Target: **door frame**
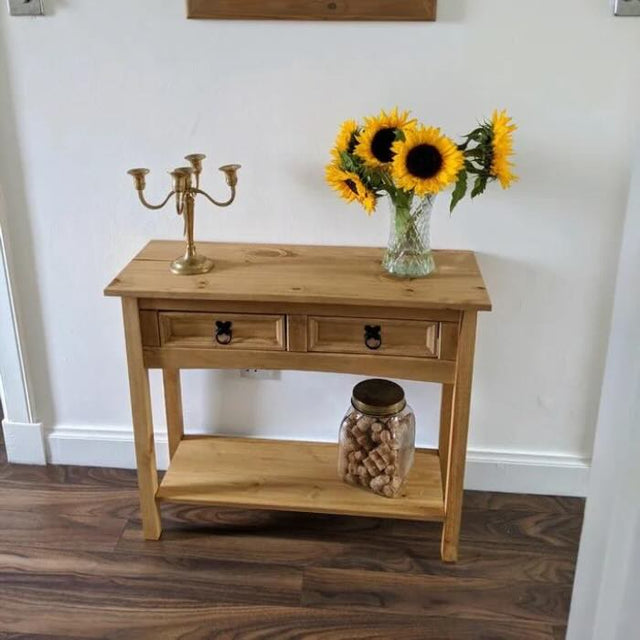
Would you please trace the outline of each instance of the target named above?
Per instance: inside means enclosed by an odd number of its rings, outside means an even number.
[[[634,163],[629,198],[620,254],[609,343],[601,396],[588,494],[575,578],[567,636],[567,640],[625,640],[636,636],[640,621],[640,470],[640,325],[640,147]]]
[[[15,463],[46,464],[45,440],[41,423],[37,421],[35,408],[29,382],[28,369],[20,333],[20,323],[11,268],[11,260],[8,239],[6,233],[6,201],[0,184],[0,393],[4,414],[2,425],[8,461]]]

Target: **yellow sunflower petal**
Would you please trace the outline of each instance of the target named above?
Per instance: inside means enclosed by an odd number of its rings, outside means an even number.
[[[350,203],[356,201],[361,204],[367,213],[370,214],[375,210],[377,199],[375,193],[366,187],[359,176],[353,172],[346,171],[333,163],[326,166],[326,179],[328,184],[346,201]]]
[[[409,111],[398,112],[397,107],[388,113],[382,111],[378,116],[366,118],[364,127],[359,137],[355,152],[365,163],[369,168],[387,167],[393,158],[392,145],[395,140],[397,130],[407,131],[415,128],[415,120],[409,119]]]
[[[396,141],[393,146],[394,155],[392,166],[392,176],[396,186],[420,196],[437,193],[456,181],[458,175],[464,164],[464,158],[462,153],[451,139],[441,133],[439,129],[434,127],[421,127],[405,132],[405,141]]]
[[[354,120],[346,120],[341,126],[331,153],[335,162],[340,163],[341,159],[341,153],[346,152],[353,153],[355,146],[355,137],[359,130],[359,124]]]
[[[342,198],[348,202],[353,202],[358,196],[356,180],[360,180],[356,174],[342,170],[340,167],[333,163],[326,166],[325,176],[326,180],[330,187],[334,189]]]
[[[490,169],[491,173],[500,183],[503,189],[509,188],[513,182],[519,179],[512,171],[513,164],[510,159],[513,154],[513,132],[518,128],[504,110],[500,112],[496,110],[493,114],[491,123],[492,135],[492,161]]]

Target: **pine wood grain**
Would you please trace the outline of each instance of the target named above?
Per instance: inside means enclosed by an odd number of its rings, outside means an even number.
[[[346,354],[350,353],[371,354],[372,350],[365,344],[365,326],[371,325],[380,327],[381,343],[375,354],[433,358],[437,356],[438,323],[403,320],[389,320],[377,318],[356,318],[313,316],[308,321],[309,351]]]
[[[474,255],[468,251],[435,251],[436,272],[427,278],[399,279],[388,275],[381,266],[383,250],[378,248],[287,245],[250,245],[199,242],[199,250],[214,259],[215,267],[210,273],[196,276],[172,276],[168,270],[170,261],[183,252],[182,242],[153,240],[149,243],[110,284],[105,290],[106,295],[152,298],[283,303],[330,304],[354,308],[365,307],[471,310],[491,310],[491,303]]]
[[[201,348],[231,350],[241,349],[248,350],[285,350],[285,342],[284,315],[246,314],[179,312],[159,312],[160,338],[162,347],[189,348]],[[231,341],[227,344],[220,344],[215,340],[216,322],[231,322]]]
[[[161,534],[161,525],[159,511],[155,499],[158,484],[148,370],[144,365],[139,309],[136,298],[122,298],[122,304],[130,394],[140,501],[144,522],[144,534],[149,539],[157,539]]]
[[[168,349],[144,348],[144,365],[149,368],[187,368],[191,369],[214,368],[245,368],[323,371],[364,375],[390,377],[446,383],[453,382],[455,374],[455,362],[416,357],[386,356],[382,354],[367,355],[353,354],[283,352],[275,351],[247,351],[237,350],[230,352],[220,349]]]
[[[451,423],[449,429],[449,442],[446,448],[448,457],[444,473],[445,480],[444,484],[445,518],[442,539],[442,557],[444,561],[455,562],[458,556],[458,542],[461,524],[461,516],[470,406],[477,317],[477,312],[466,310],[462,317],[460,325],[456,368],[455,385],[452,397],[451,414]]]
[[[170,458],[172,458],[184,434],[183,412],[182,405],[181,379],[179,369],[163,369],[162,371],[166,421],[167,425],[169,452]]]
[[[255,303],[244,301],[193,300],[187,299],[139,298],[139,307],[144,310],[180,311],[215,312],[229,312],[250,313],[255,312],[256,307]],[[441,309],[417,309],[409,307],[392,308],[379,306],[367,307],[358,306],[349,310],[353,313],[357,313],[358,317],[380,317],[441,322],[458,323],[460,318],[460,312],[455,310]],[[344,307],[339,305],[317,304],[309,304],[290,301],[286,302],[260,302],[261,312],[271,314],[285,313],[289,315],[339,315],[344,311]]]
[[[270,19],[293,20],[361,20],[408,21],[434,21],[436,16],[436,0],[256,0],[187,0],[187,17],[192,18],[221,19]]]
[[[443,515],[442,489],[438,456],[432,451],[418,449],[409,478],[399,497],[394,499],[385,498],[344,483],[338,476],[336,468],[337,447],[333,444],[219,437],[187,438],[180,443],[156,494],[158,499],[179,502],[313,512],[337,513],[418,519],[441,520]]]

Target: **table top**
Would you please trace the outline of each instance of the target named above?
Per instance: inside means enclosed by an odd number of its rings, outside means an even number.
[[[381,306],[422,309],[491,310],[491,302],[474,254],[470,251],[448,250],[434,250],[436,271],[425,278],[401,279],[387,274],[381,264],[384,249],[364,247],[219,243],[197,242],[198,252],[215,260],[214,270],[206,274],[188,276],[171,274],[168,263],[184,253],[184,242],[151,240],[105,289],[104,295],[126,297],[255,302],[273,302],[359,306]]]

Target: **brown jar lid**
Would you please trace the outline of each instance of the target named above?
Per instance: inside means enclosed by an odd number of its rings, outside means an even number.
[[[392,414],[403,410],[406,405],[405,394],[401,386],[391,381],[383,379],[367,379],[357,384],[353,389],[351,402],[355,409],[366,414],[379,416]]]

